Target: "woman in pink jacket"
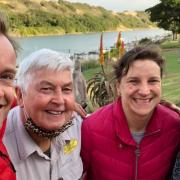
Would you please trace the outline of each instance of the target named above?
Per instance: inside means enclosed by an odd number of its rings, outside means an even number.
[[[119,61],[115,67],[115,75],[117,79],[117,83],[116,85],[119,98],[113,103],[101,108],[84,120],[82,127],[82,151],[81,153],[84,165],[84,171],[88,180],[164,180],[169,178],[169,173],[174,162],[175,156],[180,145],[179,136],[180,138],[180,116],[174,111],[166,106],[160,105],[160,101],[162,93],[161,86],[163,73],[164,61],[157,48],[148,46],[144,47],[136,47],[125,54]]]

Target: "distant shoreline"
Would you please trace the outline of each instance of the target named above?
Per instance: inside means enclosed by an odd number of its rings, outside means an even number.
[[[85,32],[69,33],[57,33],[51,34],[53,33],[47,34],[42,34],[40,33],[36,35],[32,35],[22,36],[18,34],[11,32],[10,31],[10,35],[15,38],[21,38],[30,37],[34,37],[49,36],[59,36],[70,35],[74,35],[87,34],[102,33],[100,32]],[[154,27],[150,26],[152,27],[142,28],[132,28],[120,27],[115,30],[103,31],[101,32],[117,32],[122,31],[120,32],[129,31],[139,30],[152,29],[161,29],[157,27]]]

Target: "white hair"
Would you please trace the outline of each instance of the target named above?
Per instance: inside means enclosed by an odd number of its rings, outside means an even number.
[[[29,55],[28,57],[23,60],[18,69],[16,77],[16,85],[20,87],[21,89],[26,90],[26,89],[28,86],[30,79],[31,81],[33,77],[37,71],[42,70],[51,70],[53,71],[70,70],[72,74],[74,65],[70,58],[65,54],[61,53],[48,49],[41,49],[39,50],[38,50]]]

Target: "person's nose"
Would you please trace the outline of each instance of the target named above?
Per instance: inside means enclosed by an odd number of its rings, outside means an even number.
[[[61,90],[57,90],[54,94],[53,97],[52,102],[58,104],[64,104],[65,100],[63,93]]]
[[[139,93],[141,96],[145,96],[149,95],[150,91],[150,90],[149,86],[147,82],[143,82],[143,84],[142,82],[139,88]]]

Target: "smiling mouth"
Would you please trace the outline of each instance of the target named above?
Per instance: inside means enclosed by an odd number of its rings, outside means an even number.
[[[63,111],[54,111],[46,110],[46,112],[52,115],[57,115],[55,116],[61,115],[65,112]]]
[[[145,98],[147,99],[139,98],[132,98],[135,100],[133,101],[146,103],[152,102],[150,101],[154,98]]]

